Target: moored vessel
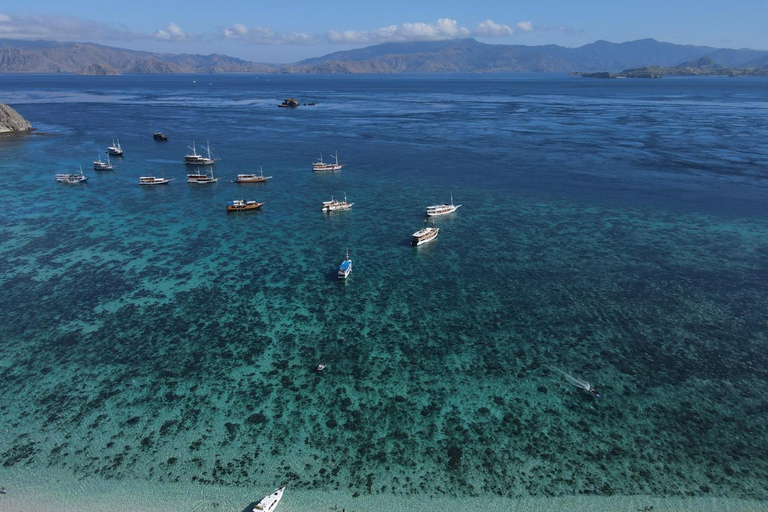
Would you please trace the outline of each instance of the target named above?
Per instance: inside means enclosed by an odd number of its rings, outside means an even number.
[[[207,157],[196,153],[195,143],[193,141],[193,146],[188,149],[192,150],[192,154],[185,155],[184,163],[187,165],[213,165],[217,159],[212,158],[209,143],[204,147],[207,151]]]
[[[452,196],[451,192],[451,200],[450,204],[444,204],[427,206],[426,211],[426,215],[431,217],[436,216],[448,214],[454,212],[458,208],[462,206],[461,204],[457,205],[454,205]]]
[[[264,202],[260,203],[256,201],[238,200],[228,201],[226,208],[228,212],[253,210],[261,208],[265,204]]]
[[[245,174],[238,174],[235,183],[262,183],[273,177],[271,176],[265,177],[263,174],[263,170],[260,166],[260,174],[251,173]]]
[[[71,184],[76,184],[83,183],[87,182],[88,178],[83,173],[82,168],[80,168],[80,172],[71,174],[67,173],[61,173],[55,175],[55,180],[60,183]]]
[[[139,182],[140,185],[161,185],[168,184],[173,179],[169,179],[162,177],[160,178],[152,176],[146,177],[140,177]]]
[[[124,151],[123,150],[120,144],[119,140],[118,138],[116,143],[114,139],[113,140],[112,145],[108,147],[106,151],[108,155],[119,156],[123,156]]]
[[[348,247],[347,247],[345,260],[340,264],[338,271],[338,279],[346,279],[350,275],[352,268],[352,261],[349,255]]]
[[[108,161],[104,163],[99,155],[98,160],[93,162],[93,169],[97,171],[101,171],[114,170],[110,160],[109,155],[108,156]]]
[[[349,210],[354,204],[347,201],[346,194],[343,201],[340,201],[333,198],[329,201],[324,201],[322,204],[321,211],[327,212]]]
[[[255,507],[253,508],[253,512],[273,512],[282,498],[285,490],[285,486],[277,489],[257,503]]]
[[[335,163],[328,163],[324,162],[321,154],[318,160],[313,163],[313,171],[332,171],[341,170],[345,164],[339,164],[338,157],[338,152],[334,155]]]
[[[214,177],[213,168],[211,168],[209,173],[193,173],[187,174],[187,183],[203,184],[207,184],[216,183],[219,178]]]
[[[435,227],[433,220],[432,226],[427,226],[425,221],[425,227],[417,232],[413,233],[411,243],[414,247],[433,240],[437,237],[439,232],[439,228]]]

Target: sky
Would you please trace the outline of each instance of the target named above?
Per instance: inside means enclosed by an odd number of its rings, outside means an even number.
[[[130,49],[171,53],[224,54],[258,62],[285,63],[385,42],[450,39],[472,37],[485,43],[534,45],[551,44],[574,47],[600,40],[619,42],[650,38],[673,43],[768,50],[768,0],[505,0],[389,0],[385,1],[309,0],[224,0],[203,2],[198,0],[102,0],[0,0],[0,38],[90,42]]]

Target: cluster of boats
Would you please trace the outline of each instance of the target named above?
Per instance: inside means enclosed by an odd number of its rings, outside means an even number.
[[[434,217],[449,214],[454,212],[463,205],[455,205],[453,201],[452,192],[450,204],[443,204],[427,206],[425,220],[425,227],[412,234],[411,245],[415,247],[433,240],[438,236],[440,228],[436,227],[434,221]],[[429,218],[431,221],[431,226],[426,223]]]
[[[203,147],[204,153],[198,154],[194,141],[190,153],[184,156],[184,164],[188,166],[208,168],[205,172],[192,172],[187,174],[187,182],[191,184],[212,184],[218,182],[219,178],[214,176],[213,167],[219,159],[212,156],[209,142]],[[412,234],[411,245],[415,247],[436,239],[440,230],[434,223],[434,217],[454,213],[462,204],[454,205],[452,194],[450,204],[441,204],[426,206],[425,227]],[[124,151],[120,144],[119,139],[115,139],[107,149],[107,162],[102,161],[101,156],[93,164],[94,170],[101,171],[114,170],[109,156],[123,156]],[[248,211],[260,209],[265,203],[253,200],[237,199],[226,203],[226,212]],[[321,211],[326,212],[344,211],[351,209],[354,203],[348,201],[345,194],[343,201],[332,197],[330,201],[322,201]],[[316,172],[341,170],[345,164],[340,164],[337,151],[333,156],[333,163],[324,162],[322,154],[312,165],[312,171]],[[85,183],[89,179],[84,174],[81,167],[79,173],[69,174],[55,174],[56,182],[68,184]],[[264,183],[273,176],[264,176],[262,168],[259,174],[251,173],[238,174],[233,183]],[[166,185],[175,179],[152,176],[141,176],[138,185],[147,186]],[[352,270],[352,262],[347,249],[345,258],[338,269],[338,278],[344,280],[348,278]],[[166,141],[168,136],[158,131],[154,136],[155,140]],[[431,226],[426,222],[431,219]]]

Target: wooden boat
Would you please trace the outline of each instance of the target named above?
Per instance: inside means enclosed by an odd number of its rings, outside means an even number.
[[[318,160],[313,163],[313,171],[334,171],[341,170],[345,164],[339,164],[338,159],[338,152],[334,155],[335,163],[326,163],[324,162],[321,154]]]
[[[55,180],[60,183],[71,184],[76,184],[83,183],[87,182],[88,178],[84,175],[81,166],[79,174],[55,174]]]
[[[118,139],[116,143],[113,139],[112,146],[107,147],[107,151],[106,151],[108,155],[119,156],[123,156],[124,151],[123,150],[120,144]]]
[[[209,142],[205,147],[207,151],[207,157],[196,153],[195,143],[193,141],[193,146],[191,147],[192,153],[185,156],[184,163],[187,165],[213,165],[217,159],[213,158],[211,154]]]
[[[168,184],[173,179],[167,179],[163,177],[161,178],[152,176],[150,177],[140,177],[139,184],[148,186],[157,185],[161,185]]]
[[[256,201],[237,200],[233,200],[228,202],[226,208],[228,212],[253,210],[261,208],[265,204],[264,202],[260,203]]]
[[[266,177],[263,174],[263,169],[260,168],[260,173],[261,174],[257,175],[253,173],[247,174],[238,174],[235,183],[262,183],[272,178],[272,176]]]
[[[99,155],[98,160],[93,162],[93,166],[94,170],[101,171],[108,171],[114,170],[110,160],[109,155],[108,156],[108,161],[104,163]]]
[[[426,226],[426,219],[425,221],[425,227],[417,232],[413,233],[412,238],[411,245],[414,247],[433,240],[437,237],[440,229],[434,226],[434,220],[432,226]]]
[[[345,194],[343,202],[333,198],[329,201],[324,201],[322,204],[321,211],[328,212],[348,210],[355,204],[353,203],[349,203]]]
[[[460,204],[458,205],[454,205],[452,196],[451,192],[451,200],[450,204],[444,204],[427,206],[426,211],[426,215],[431,217],[436,216],[448,214],[453,212],[457,209],[463,205]]]

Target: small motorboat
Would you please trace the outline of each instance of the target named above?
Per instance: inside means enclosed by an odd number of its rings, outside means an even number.
[[[154,140],[157,141],[166,141],[169,139],[168,138],[164,133],[160,132],[155,132],[153,136]]]
[[[316,367],[316,371],[318,371],[319,372],[324,370],[327,366],[327,364],[320,364]]]

